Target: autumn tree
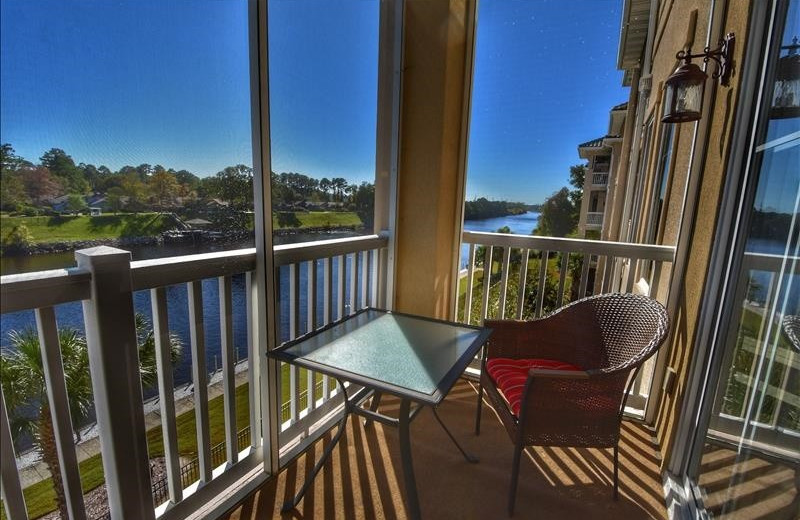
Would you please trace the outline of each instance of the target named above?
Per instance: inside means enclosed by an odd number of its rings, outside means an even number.
[[[30,197],[31,201],[37,204],[43,204],[63,194],[65,192],[63,181],[53,175],[47,167],[41,166],[25,168],[22,173],[22,180],[25,186],[26,193]]]
[[[148,183],[151,197],[162,212],[166,205],[171,204],[178,195],[179,185],[174,175],[164,169],[161,169],[152,174]]]

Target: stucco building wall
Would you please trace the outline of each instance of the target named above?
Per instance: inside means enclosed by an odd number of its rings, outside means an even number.
[[[703,108],[704,118],[709,118],[707,136],[696,134],[695,123],[677,124],[672,166],[666,204],[667,209],[659,243],[677,244],[682,221],[687,221],[683,231],[690,233],[685,268],[682,278],[673,284],[671,297],[676,303],[672,317],[673,331],[667,351],[666,366],[677,373],[672,392],[662,394],[655,423],[657,437],[661,445],[666,465],[671,455],[678,421],[689,377],[699,321],[703,311],[702,300],[708,279],[708,266],[713,247],[728,247],[724,244],[714,244],[718,210],[723,189],[731,136],[739,90],[739,79],[734,71],[730,87],[719,86],[715,80],[709,79],[705,88],[717,89],[713,104]],[[697,14],[695,32],[689,31],[687,36],[694,37],[693,52],[698,52],[705,46],[712,13],[707,2],[686,1],[679,2],[663,1],[661,5],[658,27],[665,28],[656,38],[653,60],[653,92],[649,104],[650,111],[660,118],[663,83],[678,64],[674,54],[682,48],[695,10]],[[741,62],[746,43],[749,3],[741,1],[732,1],[726,6],[720,3],[714,8],[722,10],[724,32],[735,32],[737,39],[734,58],[735,63]],[[684,208],[685,195],[696,200],[695,214],[688,214]],[[690,174],[699,176],[696,193],[686,193]],[[665,131],[666,125],[658,123],[658,135]],[[720,35],[713,35],[712,46],[716,46],[716,40]],[[692,168],[692,157],[700,167]]]

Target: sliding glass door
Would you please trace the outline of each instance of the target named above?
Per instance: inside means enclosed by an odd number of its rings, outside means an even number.
[[[697,502],[710,518],[795,519],[800,515],[800,285],[800,109],[798,105],[800,51],[796,37],[800,35],[800,0],[776,2],[763,56],[762,92],[747,160],[738,219],[739,224],[729,261],[730,277],[722,304],[715,350],[719,369],[718,377],[709,377],[703,406],[708,413],[708,426],[695,437],[690,471]]]

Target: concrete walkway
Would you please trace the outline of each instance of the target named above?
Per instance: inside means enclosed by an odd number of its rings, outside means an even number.
[[[51,475],[45,463],[40,460],[38,453],[32,450],[18,456],[17,461],[21,485],[23,489],[29,486],[51,477]],[[81,441],[75,445],[77,459],[79,463],[98,454],[101,450],[97,423],[82,430]],[[174,392],[176,417],[194,408],[193,387],[190,383],[176,388]],[[146,431],[161,425],[161,420],[158,396],[144,403]],[[222,374],[219,370],[210,376],[208,391],[208,400],[223,394],[222,379]],[[235,383],[236,387],[247,383],[248,375],[248,365],[246,360],[237,364],[235,368],[236,372]]]

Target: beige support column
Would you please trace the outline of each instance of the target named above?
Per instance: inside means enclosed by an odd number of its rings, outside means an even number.
[[[396,232],[394,310],[440,318],[447,318],[453,305],[457,256],[460,243],[460,222],[462,218],[466,140],[469,114],[467,99],[471,82],[471,60],[474,38],[475,1],[452,0],[432,2],[406,2],[404,15],[403,66]]]

